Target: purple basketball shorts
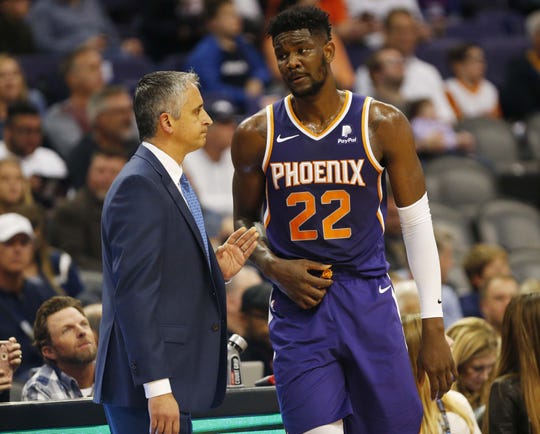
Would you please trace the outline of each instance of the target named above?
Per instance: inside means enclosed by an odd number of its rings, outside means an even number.
[[[360,278],[346,273],[334,272],[334,282],[321,303],[313,309],[303,310],[274,286],[270,307],[270,335],[275,353],[274,368],[278,397],[285,428],[289,434],[300,434],[313,428],[343,419],[346,434],[418,434],[422,417],[422,407],[413,377],[392,285],[388,275],[372,278]]]

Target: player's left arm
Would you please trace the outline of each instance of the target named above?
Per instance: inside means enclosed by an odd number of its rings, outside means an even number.
[[[422,381],[426,372],[430,380],[432,397],[441,396],[449,390],[456,373],[450,349],[445,339],[442,311],[440,265],[434,235],[422,168],[416,153],[414,139],[410,125],[405,116],[393,106],[373,101],[370,108],[369,120],[370,142],[375,156],[387,169],[391,185],[398,208],[409,265],[419,291],[422,319],[422,346],[418,360],[418,380]]]

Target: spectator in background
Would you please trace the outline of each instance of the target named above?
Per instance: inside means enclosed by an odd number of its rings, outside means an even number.
[[[458,153],[468,155],[474,151],[475,147],[475,141],[474,137],[471,133],[464,131],[455,131],[452,124],[438,117],[435,106],[429,98],[410,101],[408,108],[408,116],[410,120],[415,139],[417,152],[422,160],[450,153]]]
[[[65,201],[55,209],[50,222],[50,243],[70,253],[79,266],[84,270],[101,271],[102,267],[101,254],[101,214],[105,197],[113,181],[128,159],[124,155],[110,154],[97,150],[92,156],[86,179],[85,185],[78,189],[75,196]]]
[[[90,129],[87,110],[88,101],[93,94],[103,88],[105,84],[105,78],[103,72],[103,61],[100,52],[96,49],[88,47],[82,47],[71,52],[64,59],[60,68],[69,92],[68,98],[53,105],[49,108],[44,118],[44,130],[47,138],[53,148],[65,159],[75,146]]]
[[[35,43],[32,31],[26,20],[31,4],[31,0],[0,0],[0,51],[14,55],[34,53],[35,49]]]
[[[231,280],[226,286],[227,329],[227,332],[229,337],[233,334],[245,335],[245,319],[241,312],[242,300],[243,294],[248,287],[254,286],[262,283],[263,280],[257,269],[249,265],[245,265]]]
[[[36,89],[28,89],[21,67],[15,57],[0,52],[0,141],[2,138],[4,125],[7,117],[8,106],[19,100],[27,100],[34,104],[42,115],[46,108],[46,102],[41,92]]]
[[[484,413],[491,383],[493,379],[493,370],[499,354],[499,341],[496,333],[492,326],[482,318],[467,317],[457,321],[447,330],[447,335],[453,340],[452,351],[457,369],[458,375],[452,388],[461,393],[467,398],[477,417]]]
[[[464,43],[458,45],[450,50],[448,57],[454,76],[445,80],[446,94],[458,120],[477,117],[486,117],[501,118],[501,111],[498,90],[491,82],[485,79],[486,67],[486,61],[484,51],[478,44]]]
[[[513,120],[520,120],[525,118],[532,113],[540,111],[540,9],[528,15],[525,25],[527,34],[531,40],[531,48],[508,64],[506,78],[501,90],[501,101],[505,118]]]
[[[14,157],[8,157],[0,160],[0,214],[8,212],[13,212],[18,206],[34,204],[29,184],[22,171],[19,161]]]
[[[114,55],[126,54],[131,55],[139,55],[143,53],[143,46],[137,38],[130,38],[121,40],[113,23],[103,10],[98,0],[40,0],[32,6],[28,18],[31,27],[38,47],[41,51],[65,55],[82,46],[89,47]]]
[[[184,158],[183,167],[185,172],[197,193],[200,200],[209,237],[218,245],[234,231],[232,220],[233,211],[232,182],[234,169],[231,158],[231,143],[234,132],[238,124],[234,108],[231,103],[225,100],[214,100],[205,104],[206,110],[214,123],[208,127],[205,146],[189,154]]]
[[[372,30],[365,38],[365,44],[375,49],[379,49],[384,42],[384,36],[383,31],[385,19],[391,11],[397,8],[403,9],[409,11],[422,26],[422,33],[426,33],[428,30],[423,28],[422,15],[417,0],[365,0],[361,1],[351,0],[346,1],[351,16],[360,18],[362,22],[369,23]]]
[[[29,179],[34,200],[48,209],[53,206],[56,199],[65,194],[65,190],[67,178],[67,168],[65,163],[56,152],[43,146],[42,119],[36,107],[27,101],[17,101],[8,107],[8,113],[4,133],[4,141],[0,143],[0,159],[11,155],[19,160],[24,176]]]
[[[262,6],[260,0],[233,0],[236,9],[242,18],[243,24],[243,33],[253,44],[258,46],[263,35],[262,29],[264,29],[265,21]]]
[[[19,206],[16,211],[30,220],[34,231],[34,252],[33,259],[29,265],[25,270],[25,277],[29,280],[41,285],[47,286],[57,294],[66,294],[74,297],[80,295],[85,289],[80,277],[78,268],[75,262],[68,253],[57,248],[53,248],[48,244],[46,239],[47,233],[45,214],[42,209],[34,205]]]
[[[470,248],[463,258],[463,267],[472,288],[472,292],[460,297],[460,302],[464,316],[472,316],[481,317],[480,302],[480,290],[489,278],[496,275],[510,275],[511,271],[506,250],[498,245],[483,243],[477,243]]]
[[[417,286],[413,279],[408,279],[406,280],[399,280],[394,283],[393,287],[400,315],[402,317],[413,314],[420,314],[420,303]]]
[[[434,434],[439,432],[457,434],[481,434],[472,409],[466,397],[456,390],[451,390],[442,397],[435,400],[431,399],[429,379],[426,374],[420,375],[418,371],[418,357],[421,348],[422,330],[420,314],[405,315],[402,321],[404,333],[412,369],[417,382],[418,391],[424,410],[420,433],[429,434]]]
[[[97,91],[90,99],[88,105],[88,117],[91,128],[90,132],[82,138],[69,154],[67,161],[70,177],[70,186],[77,189],[83,186],[87,179],[87,173],[93,154],[99,152],[124,156],[127,160],[134,152],[137,145],[137,131],[134,118],[132,97],[124,86],[111,85]]]
[[[540,280],[536,278],[528,278],[523,281],[520,286],[519,290],[520,294],[540,293]]]
[[[205,28],[203,16],[203,0],[198,1],[186,0],[154,0],[141,2],[140,31],[140,37],[143,42],[145,51],[154,62],[161,62],[171,57],[182,57],[193,49],[196,44],[205,36]]]
[[[268,324],[269,318],[269,302],[272,289],[272,285],[266,281],[262,283],[249,287],[243,292],[241,310],[245,319],[245,331],[243,336],[246,340],[248,344],[247,349],[242,353],[241,358],[244,361],[262,361],[264,364],[264,376],[273,374],[273,349],[270,341]]]
[[[498,335],[500,335],[505,311],[511,299],[519,294],[519,285],[516,279],[509,275],[496,275],[487,279],[480,290],[480,308],[483,318],[494,328]]]
[[[405,98],[410,101],[423,98],[427,98],[433,101],[438,118],[446,122],[454,123],[455,117],[446,97],[444,89],[444,83],[439,71],[432,65],[415,57],[415,51],[419,41],[419,23],[410,11],[401,8],[392,10],[384,21],[385,47],[397,49],[405,59],[405,78],[401,90]],[[374,91],[366,66],[357,69],[356,82],[356,92],[366,95],[371,95]]]
[[[206,24],[209,34],[199,42],[189,54],[185,64],[187,69],[191,68],[200,76],[201,86],[206,98],[211,97],[227,99],[234,104],[236,109],[242,113],[251,113],[266,105],[264,101],[265,87],[270,81],[270,74],[261,55],[242,35],[242,21],[235,9],[233,0],[205,0],[205,14]]]
[[[80,301],[68,296],[56,296],[43,303],[37,311],[33,329],[34,333],[34,345],[43,357],[45,362],[24,385],[22,392],[22,401],[38,401],[61,400],[93,396],[94,375],[97,346],[94,335],[85,314]]]
[[[434,231],[435,239],[439,256],[440,267],[441,269],[443,317],[445,328],[447,328],[463,317],[463,314],[457,293],[448,283],[448,277],[450,272],[454,265],[454,238],[451,232],[441,227],[434,226]]]
[[[539,410],[540,396],[540,294],[529,294],[518,296],[510,302],[505,313],[502,330],[502,340],[501,353],[496,372],[496,378],[491,388],[487,413],[485,418],[484,432],[488,434],[523,433],[540,433],[540,414]]]
[[[10,392],[13,385],[13,374],[19,367],[22,361],[22,353],[21,346],[14,337],[9,337],[7,345],[6,343],[7,349],[8,370],[4,369],[0,369],[0,403],[10,401]]]
[[[24,277],[24,271],[31,261],[33,253],[33,245],[34,233],[30,221],[21,215],[14,213],[0,214],[0,336],[13,336],[20,343],[24,357],[20,367],[15,374],[15,381],[22,382],[27,380],[30,370],[41,365],[41,355],[32,345],[33,336],[32,327],[37,310],[42,302],[57,294],[48,287],[32,282]]]
[[[406,100],[401,90],[405,75],[405,60],[402,55],[397,49],[391,48],[381,48],[372,54],[368,59],[366,63],[373,86],[373,98],[392,105],[403,111],[407,108],[406,104]]]

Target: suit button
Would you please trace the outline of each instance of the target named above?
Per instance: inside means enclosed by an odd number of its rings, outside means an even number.
[[[211,327],[211,330],[215,332],[219,331],[219,328],[220,330],[219,324],[215,323],[213,323]]]
[[[216,297],[214,296],[216,296],[216,292],[214,291],[212,291],[212,296]]]

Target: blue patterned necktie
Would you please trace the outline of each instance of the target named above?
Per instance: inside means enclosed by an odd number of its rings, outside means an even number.
[[[195,193],[185,174],[182,174],[180,181],[180,187],[184,197],[191,212],[197,225],[203,241],[207,258],[209,260],[208,242],[205,229],[203,217],[200,205]]]

